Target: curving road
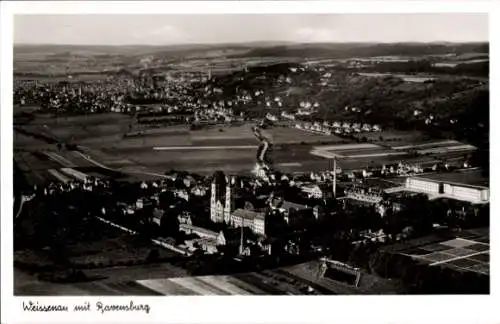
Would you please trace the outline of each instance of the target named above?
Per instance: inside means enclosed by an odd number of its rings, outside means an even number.
[[[263,135],[261,127],[261,125],[260,125],[253,127],[253,131],[255,136],[260,143],[257,153],[257,166],[263,169],[267,175],[271,168],[270,167],[267,162],[268,161],[269,161],[268,157],[269,149],[271,145],[271,143],[270,139]]]

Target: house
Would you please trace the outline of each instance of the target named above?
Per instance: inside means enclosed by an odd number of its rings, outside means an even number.
[[[162,217],[164,216],[164,211],[162,209],[154,208],[153,213],[153,222],[160,226],[161,224]]]
[[[205,196],[207,192],[206,188],[200,185],[197,185],[193,187],[190,192],[191,192],[192,195],[200,197]]]
[[[192,221],[191,216],[188,212],[184,212],[180,214],[179,214],[177,218],[179,222],[179,224],[185,224],[192,225]]]
[[[250,228],[245,227],[243,228],[228,228],[220,231],[218,236],[216,240],[216,244],[219,248],[223,247],[222,251],[232,253],[236,253],[242,255],[250,255],[250,247],[255,247],[258,243],[260,241],[258,237],[254,234]]]
[[[325,215],[325,211],[322,205],[316,205],[312,210],[313,215],[316,220],[316,221],[321,220],[323,219]]]
[[[323,198],[323,193],[321,189],[320,189],[318,185],[305,185],[301,187],[302,192],[304,192],[307,196],[309,198],[315,198],[319,199]]]
[[[256,240],[256,236],[255,235],[250,228],[244,226],[243,230],[240,228],[227,228],[219,232],[217,239],[217,246],[231,246],[236,247],[240,245],[242,238],[244,244]],[[243,233],[243,237],[242,236]]]
[[[183,179],[184,186],[188,188],[195,183],[195,179],[192,176],[188,175]]]
[[[222,246],[237,246],[240,244],[241,238],[241,229],[233,228],[227,228],[221,231],[220,231],[216,239],[217,241],[217,245]],[[244,233],[242,234],[245,234],[245,230]]]
[[[293,120],[295,120],[295,116],[293,114],[285,112],[282,112],[281,116],[286,119]]]
[[[214,254],[218,252],[217,245],[217,240],[212,238],[197,238],[199,239],[186,240],[185,243],[186,246],[189,251],[201,250],[208,254]]]
[[[202,227],[200,227],[184,223],[179,225],[179,230],[184,232],[187,234],[195,234],[201,237],[202,238],[206,238],[217,239],[218,233],[215,232]]]
[[[310,111],[303,109],[298,109],[297,114],[298,115],[307,116],[311,115],[311,111]]]
[[[182,189],[183,190],[177,190],[174,192],[176,196],[177,197],[186,201],[189,201],[189,194],[186,190]]]
[[[305,219],[309,219],[312,214],[312,209],[308,206],[287,201],[280,201],[274,202],[271,208],[279,213],[283,216],[283,220],[289,225],[293,226],[303,224]]]
[[[138,210],[145,208],[146,208],[152,205],[152,201],[149,199],[144,198],[140,198],[136,201],[135,205],[135,209]]]

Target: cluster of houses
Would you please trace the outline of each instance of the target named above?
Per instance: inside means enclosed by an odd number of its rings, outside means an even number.
[[[399,162],[397,165],[393,165],[389,166],[383,165],[381,170],[381,174],[384,175],[397,175],[401,176],[406,175],[410,175],[422,173],[424,172],[424,170],[420,164],[412,164],[403,162]]]
[[[272,239],[269,234],[269,228],[278,223],[283,223],[291,227],[302,227],[309,222],[314,222],[323,216],[323,210],[319,205],[309,206],[287,201],[273,194],[255,198],[255,203],[246,202],[244,206],[235,207],[235,194],[238,189],[238,181],[233,177],[228,177],[219,171],[214,174],[210,190],[210,220],[214,223],[226,224],[226,230],[217,232],[201,227],[193,225],[191,219],[186,215],[179,216],[180,230],[188,234],[198,234],[186,244],[188,249],[200,249],[207,253],[216,253],[219,246],[225,246],[229,244],[238,245],[239,254],[249,254],[257,248],[264,253],[271,253],[271,243]],[[315,198],[323,197],[323,192],[317,187],[305,185],[301,187],[304,192]]]
[[[295,124],[295,128],[307,131],[329,135],[334,133],[339,135],[346,134],[368,132],[378,132],[382,131],[381,127],[378,125],[363,124],[359,123],[341,122],[337,121],[331,122],[326,121],[322,123],[318,122],[307,123],[309,122],[297,123]]]
[[[281,117],[286,120],[288,120],[295,121],[296,119],[295,114],[291,113],[289,113],[284,111],[281,113]]]
[[[195,110],[194,117],[195,117],[195,121],[199,122],[206,121],[219,121],[230,122],[234,119],[233,110],[230,108],[224,108],[224,106],[217,106],[213,105],[215,106],[211,108],[202,108]]]
[[[382,195],[383,191],[371,188],[362,188],[354,186],[345,189],[344,193],[347,198],[374,204],[377,204],[381,202],[383,198]]]
[[[327,135],[331,135],[332,131],[329,127],[325,127],[321,125],[318,123],[295,123],[295,128],[310,132],[319,133]]]

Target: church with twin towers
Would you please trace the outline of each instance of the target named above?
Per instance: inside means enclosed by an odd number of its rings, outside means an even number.
[[[231,188],[231,182],[229,178],[221,171],[216,171],[214,174],[211,186],[210,216],[211,221],[215,223],[223,223],[229,224],[231,220],[232,205]]]

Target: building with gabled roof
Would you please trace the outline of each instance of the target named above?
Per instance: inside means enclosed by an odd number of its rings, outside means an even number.
[[[266,230],[265,222],[266,220],[265,213],[252,211],[253,210],[241,209],[236,209],[231,215],[231,219],[230,224],[234,227],[247,227],[251,229],[253,233],[265,236]]]

